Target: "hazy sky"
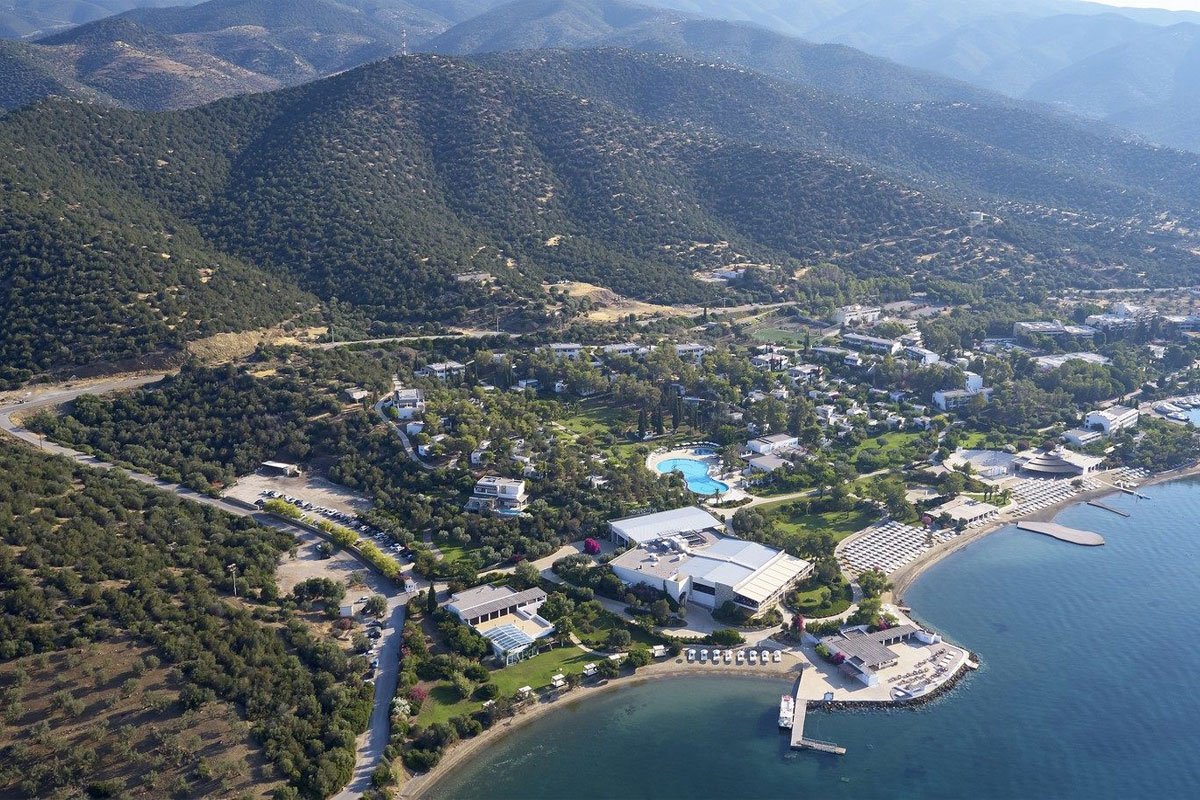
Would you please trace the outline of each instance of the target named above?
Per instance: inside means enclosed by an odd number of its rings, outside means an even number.
[[[1161,8],[1175,10],[1183,10],[1200,11],[1200,0],[1093,0],[1111,6]]]

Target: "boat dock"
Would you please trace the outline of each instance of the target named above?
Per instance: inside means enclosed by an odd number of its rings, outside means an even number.
[[[1018,529],[1043,534],[1070,543],[1086,546],[1099,546],[1106,543],[1100,534],[1090,531],[1075,529],[1055,523],[1020,521],[1016,523]]]
[[[790,734],[790,747],[794,750],[810,750],[841,755],[847,753],[845,748],[830,742],[807,738],[803,735],[807,708],[807,701],[797,697]]]
[[[1087,503],[1088,505],[1102,509],[1126,518],[1130,517],[1129,513],[1120,510],[1112,507],[1098,500],[1092,500]]]

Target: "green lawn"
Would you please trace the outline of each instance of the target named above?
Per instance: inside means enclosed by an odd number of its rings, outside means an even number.
[[[561,420],[563,426],[576,435],[595,435],[605,433],[615,433],[622,423],[623,409],[610,405],[607,400],[587,400],[578,404],[576,413]]]
[[[804,343],[805,337],[805,331],[791,331],[779,328],[769,327],[764,327],[756,330],[751,334],[754,339],[761,342],[765,342],[777,344],[800,345]]]
[[[873,437],[862,441],[852,454],[854,458],[861,452],[872,452],[884,455],[890,455],[919,439],[924,434],[916,432],[890,431],[877,437]]]
[[[835,511],[812,514],[788,514],[783,511],[775,512],[774,517],[777,527],[787,535],[801,535],[814,532],[829,532],[837,542],[870,525],[875,519],[873,512],[863,510],[851,510],[847,511]]]
[[[632,625],[627,625],[623,619],[609,611],[603,611],[590,625],[595,629],[586,633],[576,630],[576,633],[583,642],[590,647],[597,648],[603,647],[605,641],[611,630],[619,628],[624,628],[629,632],[634,643],[650,646],[664,643],[664,641],[648,633],[642,628]]]
[[[502,696],[511,696],[520,688],[528,685],[536,690],[549,686],[552,675],[558,674],[582,673],[584,664],[597,662],[598,657],[574,646],[551,650],[507,667],[492,671],[490,680],[496,683]],[[429,697],[416,720],[423,725],[448,721],[454,717],[477,710],[482,707],[482,702],[472,699],[459,700],[449,682],[442,682],[431,688]]]
[[[448,564],[452,564],[460,560],[467,554],[468,550],[461,545],[450,543],[448,540],[435,538],[434,543],[443,556],[442,560]]]
[[[839,578],[839,582],[837,586],[828,587],[831,591],[831,602],[827,605],[823,605],[823,596],[825,587],[818,586],[798,591],[792,600],[797,610],[805,617],[817,619],[834,616],[843,612],[850,607],[852,600],[852,592],[843,578]]]

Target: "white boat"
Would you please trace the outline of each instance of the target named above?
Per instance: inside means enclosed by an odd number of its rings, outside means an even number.
[[[795,709],[795,700],[790,694],[784,694],[781,698],[778,724],[780,728],[788,729],[792,728]]]

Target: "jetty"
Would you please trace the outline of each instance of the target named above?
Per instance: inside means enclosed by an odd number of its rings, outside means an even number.
[[[1102,509],[1126,518],[1130,517],[1130,513],[1117,509],[1097,500],[1092,500],[1087,503],[1088,505]]]
[[[840,755],[847,753],[845,748],[830,742],[808,738],[804,736],[804,729],[807,707],[807,701],[797,697],[795,705],[790,733],[790,747],[794,750],[811,750]]]
[[[1106,542],[1101,535],[1095,532],[1071,528],[1055,523],[1020,521],[1017,524],[1018,529],[1042,534],[1066,542],[1084,546],[1101,546]]]

